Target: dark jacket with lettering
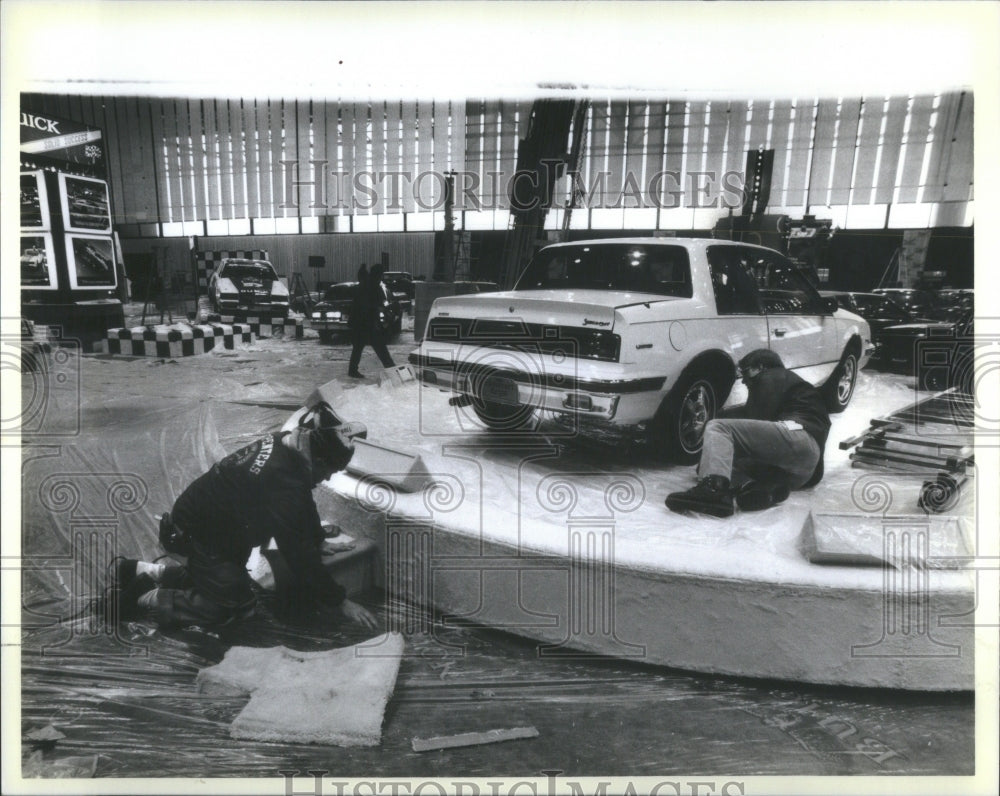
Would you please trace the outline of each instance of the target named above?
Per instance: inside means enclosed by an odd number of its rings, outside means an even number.
[[[344,600],[345,593],[322,565],[320,549],[324,533],[312,494],[312,475],[309,463],[301,454],[281,442],[288,432],[268,435],[224,458],[188,486],[173,505],[172,516],[177,526],[209,551],[227,560],[245,565],[254,547],[264,545],[273,537],[293,573],[301,580],[307,592],[315,599],[335,606]]]

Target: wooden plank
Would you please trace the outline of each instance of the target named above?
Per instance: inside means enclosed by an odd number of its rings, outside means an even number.
[[[215,101],[208,97],[202,104],[203,123],[205,138],[205,168],[207,180],[206,197],[206,219],[216,220],[226,217],[222,215],[221,200],[221,160],[219,154],[219,134],[217,123]]]
[[[240,110],[242,135],[234,141],[234,166],[242,159],[246,183],[244,200],[245,218],[252,218],[258,216],[259,202],[259,186],[258,133],[260,129],[257,125],[258,115],[256,98],[242,98]],[[233,181],[239,183],[238,175]],[[237,199],[240,190],[236,187]]]
[[[492,168],[485,163],[484,146],[485,103],[479,100],[467,100],[465,104],[465,114],[466,124],[464,129],[465,149],[465,161],[467,170],[476,176],[480,184],[479,193],[484,203],[488,204],[496,201],[496,183],[487,184],[487,172]],[[510,173],[514,172],[515,164],[512,160],[510,167]]]
[[[371,150],[372,156],[370,165],[372,174],[371,183],[375,186],[376,194],[375,204],[371,211],[376,214],[381,214],[385,212],[384,192],[379,184],[379,173],[386,170],[385,131],[385,111],[384,100],[373,100],[370,105],[371,131]]]
[[[878,175],[875,182],[876,187],[874,203],[879,204],[887,204],[895,201],[895,193],[897,185],[896,177],[909,101],[906,97],[896,97],[890,99],[886,113],[886,126],[882,139],[881,156],[878,168]]]
[[[322,198],[323,187],[312,184],[322,179],[322,166],[318,171],[313,163],[314,157],[312,138],[312,99],[305,98],[289,102],[294,117],[295,129],[295,148],[293,158],[297,163],[292,172],[294,179],[305,184],[296,188],[293,199],[298,208],[289,211],[289,215],[297,215],[301,217],[316,216],[316,205]]]
[[[594,192],[590,199],[591,206],[599,207],[605,205],[606,187],[604,181],[598,182],[598,177],[608,169],[608,135],[610,111],[610,102],[592,102],[590,111],[591,127],[590,146],[586,148],[585,167],[586,183],[587,187],[594,186]],[[522,130],[527,130],[527,119],[522,124]]]
[[[811,100],[795,100],[792,109],[792,129],[790,137],[790,155],[788,165],[788,180],[784,206],[788,209],[804,208],[807,202],[806,189],[809,176],[809,164],[812,147],[812,127],[815,108]]]
[[[673,158],[680,164],[679,169],[683,168],[683,140],[685,117],[685,103],[682,101],[671,104],[662,102],[650,102],[647,120],[647,137],[644,158],[644,189],[647,193],[654,176],[662,172],[667,154],[668,119],[680,129],[673,133],[675,144],[679,140],[680,146]],[[664,196],[648,196],[650,203],[664,202]],[[652,187],[662,193],[663,189],[662,180],[657,180]]]
[[[841,104],[838,125],[832,185],[829,204],[832,206],[849,204],[857,148],[857,140],[862,100],[858,98],[845,98]]]
[[[225,219],[238,218],[239,214],[234,204],[234,151],[231,118],[231,109],[232,101],[227,99],[217,99],[215,103],[215,125],[217,133],[217,151],[219,174],[219,186],[220,190],[219,201],[221,217]]]
[[[830,194],[829,185],[832,173],[833,159],[836,144],[835,140],[838,111],[838,105],[836,100],[825,99],[820,101],[817,113],[815,131],[813,138],[811,164],[806,201],[810,207],[830,205]]]
[[[415,206],[412,188],[419,172],[416,154],[418,129],[417,124],[417,104],[412,101],[404,101],[401,108],[402,124],[402,166],[409,174],[409,182],[411,187],[403,191],[403,212],[414,212]],[[473,170],[473,166],[466,154],[465,169]]]
[[[449,139],[448,125],[450,109],[449,101],[434,100],[434,119],[433,168],[440,174],[447,172],[450,168],[448,145]]]
[[[296,171],[300,163],[304,163],[305,159],[300,156],[297,111],[298,101],[290,99],[282,99],[280,106],[281,114],[281,154],[279,167],[275,174],[273,183],[275,194],[276,213],[279,217],[292,218],[298,217],[302,211],[303,204],[308,205],[310,200],[303,197],[312,195],[308,188],[300,191],[296,186],[289,188],[288,183],[297,180],[309,180],[308,171]]]
[[[966,201],[972,198],[971,188],[974,176],[973,125],[974,96],[972,92],[962,92],[959,97],[954,130],[947,159],[947,173],[944,184],[943,201]]]
[[[153,177],[160,155],[155,144],[152,128],[149,98],[137,101],[138,129],[138,146],[140,157],[137,213],[140,221],[149,222],[158,220],[157,211],[156,181]]]
[[[754,100],[749,107],[750,118],[749,123],[750,131],[746,149],[755,151],[761,148],[769,149],[768,129],[773,102],[768,100]]]
[[[876,97],[863,100],[859,120],[859,132],[856,157],[856,166],[853,180],[854,192],[851,199],[852,205],[867,205],[871,203],[875,187],[874,180],[883,111],[883,98]]]
[[[686,114],[687,136],[684,171],[688,172],[701,170],[703,164],[708,128],[708,103],[703,101],[694,101],[687,104]],[[682,172],[681,179],[685,177]]]
[[[207,218],[206,172],[202,99],[190,99],[189,108],[191,123],[190,137],[192,154],[191,163],[192,178],[194,190],[194,204],[192,208],[192,220],[201,220]]]
[[[268,218],[273,216],[271,193],[271,176],[274,170],[272,137],[274,133],[271,120],[272,108],[270,98],[257,98],[255,107],[256,131],[257,138],[255,147],[256,167],[256,208],[251,210],[251,216],[258,218]]]
[[[616,100],[611,102],[608,120],[607,157],[608,169],[608,190],[607,197],[610,202],[617,204],[620,198],[623,182],[625,163],[625,145],[627,114],[627,104]]]
[[[423,100],[418,103],[417,112],[417,127],[418,131],[417,152],[417,172],[418,176],[433,170],[433,117],[434,111],[433,102]],[[419,206],[418,211],[427,211],[432,203],[435,189],[433,181],[429,178],[419,180],[418,189]]]
[[[185,180],[186,168],[184,162],[184,155],[188,148],[187,139],[189,128],[187,117],[187,104],[185,100],[172,99],[164,102],[164,109],[166,117],[166,131],[169,138],[168,142],[169,178],[171,213],[171,221],[178,222],[187,220],[186,209],[190,192],[190,182]]]
[[[424,739],[412,738],[412,747],[414,752],[422,752],[495,743],[505,741],[538,737],[539,733],[535,727],[516,727],[508,729],[497,729],[481,732],[466,733],[450,736],[440,736]]]
[[[716,172],[716,179],[720,180],[723,173],[734,171],[741,172],[745,170],[747,148],[746,141],[749,126],[747,121],[748,105],[747,101],[735,101],[730,103],[726,139],[726,156],[722,172]]]
[[[729,112],[728,104],[724,102],[712,102],[706,104],[705,110],[706,116],[706,138],[705,155],[700,166],[696,168],[689,168],[688,174],[701,171],[719,174],[725,172],[726,160],[724,152],[728,135]],[[685,207],[693,207],[702,202],[704,197],[698,191],[690,190],[692,177],[688,176],[688,182],[684,184],[685,194]],[[699,184],[703,184],[703,180],[699,179]]]
[[[154,160],[155,178],[154,183],[157,193],[157,199],[156,203],[157,213],[155,219],[158,223],[171,220],[168,196],[168,183],[164,149],[166,143],[165,138],[163,114],[163,101],[157,98],[150,100],[149,107],[152,141],[156,156]]]
[[[481,168],[480,173],[481,179],[486,180],[488,171],[499,171],[501,124],[501,104],[497,101],[486,101],[482,104],[481,113],[482,124],[481,129]],[[491,196],[487,197],[490,203],[495,202],[495,196],[492,192],[496,187],[494,183],[491,187]]]
[[[385,110],[386,118],[386,139],[385,143],[386,159],[386,170],[390,172],[399,172],[403,171],[402,148],[402,134],[400,128],[402,115],[401,110],[401,104],[399,100],[391,100],[386,102]],[[382,186],[386,200],[385,212],[397,213],[402,211],[402,194],[408,190],[408,182],[402,179],[398,194],[392,190],[392,182],[386,180]]]
[[[107,97],[107,111],[105,118],[105,153],[108,158],[107,165],[107,178],[113,201],[113,220],[117,223],[126,222],[130,206],[130,197],[126,196],[126,187],[123,181],[124,175],[129,174],[131,169],[129,151],[131,144],[129,137],[128,123],[125,113],[124,98]]]
[[[954,131],[958,106],[958,93],[951,92],[940,95],[939,105],[930,122],[928,168],[921,199],[925,203],[943,201],[944,185],[947,170],[946,154],[950,149],[950,144]]]
[[[345,206],[340,212],[344,214],[350,214],[353,200],[353,194],[351,186],[355,168],[354,113],[354,103],[349,101],[340,103],[339,110],[339,134],[340,156],[339,169],[342,173],[342,201]]]
[[[933,100],[931,96],[915,97],[910,110],[909,129],[906,135],[906,144],[899,186],[898,203],[916,203],[920,196],[922,167],[929,134]]]
[[[646,102],[637,102],[633,101],[627,103],[627,122],[625,142],[625,153],[624,170],[625,178],[631,182],[625,184],[644,186],[644,176],[643,172],[646,148],[646,140],[648,121],[647,115],[648,109]],[[634,191],[630,190],[630,207],[634,202]]]
[[[465,128],[465,119],[466,107],[465,103],[456,101],[451,104],[451,165],[454,170],[461,170],[465,168],[466,158],[465,147],[466,143]]]
[[[772,126],[769,148],[774,149],[775,153],[772,171],[772,178],[769,205],[776,207],[785,207],[785,180],[788,168],[789,142],[789,130],[791,118],[791,101],[783,100],[773,103]]]

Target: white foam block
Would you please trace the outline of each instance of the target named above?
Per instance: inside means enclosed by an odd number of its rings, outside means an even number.
[[[266,741],[333,745],[346,747],[377,746],[381,741],[381,729],[385,708],[394,689],[404,644],[399,633],[387,633],[354,646],[321,652],[297,652],[282,646],[267,648],[233,647],[226,654],[222,662],[199,672],[196,682],[201,693],[228,696],[250,695],[250,700],[231,726],[230,733],[234,738]]]
[[[802,550],[808,560],[815,563],[867,566],[890,565],[894,567],[913,566],[936,569],[950,569],[965,567],[973,554],[966,527],[960,518],[948,516],[906,515],[885,517],[877,515],[820,513],[810,513],[804,524],[801,537]]]
[[[355,452],[346,469],[351,475],[376,477],[380,480],[404,492],[418,492],[434,481],[420,455],[370,441],[354,438]]]

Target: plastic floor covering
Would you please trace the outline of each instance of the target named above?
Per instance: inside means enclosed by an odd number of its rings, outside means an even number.
[[[42,755],[56,777],[55,763],[66,757],[97,755],[96,777],[278,777],[281,770],[324,770],[336,777],[419,776],[543,776],[542,771],[560,771],[564,776],[775,775],[966,775],[974,772],[974,699],[969,695],[945,696],[840,690],[693,675],[603,659],[539,659],[533,643],[488,629],[447,622],[411,608],[405,655],[385,720],[381,748],[359,749],[234,741],[227,728],[246,700],[201,696],[194,687],[198,669],[217,663],[232,644],[316,650],[358,643],[365,635],[325,614],[278,618],[266,597],[256,618],[223,630],[163,632],[142,623],[123,624],[115,637],[94,630],[78,614],[113,553],[151,558],[159,556],[153,515],[169,507],[180,490],[218,456],[281,424],[312,387],[345,370],[347,352],[306,341],[263,340],[252,352],[190,358],[182,364],[83,357],[78,370],[46,394],[42,431],[27,439],[23,450],[21,732],[52,724],[64,737]],[[537,727],[537,738],[427,753],[412,752],[412,739],[518,726]],[[389,608],[382,594],[367,594],[363,601],[385,621]],[[26,409],[34,399],[29,382],[23,386]]]

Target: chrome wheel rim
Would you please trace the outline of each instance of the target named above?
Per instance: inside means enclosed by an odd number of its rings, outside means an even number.
[[[853,391],[857,373],[857,364],[854,357],[851,355],[845,359],[842,370],[842,373],[837,386],[837,399],[840,404],[846,404],[851,398]]]
[[[705,428],[708,422],[714,415],[714,392],[709,384],[705,382],[698,382],[689,389],[682,402],[678,418],[678,438],[685,451],[694,452],[700,448]]]

